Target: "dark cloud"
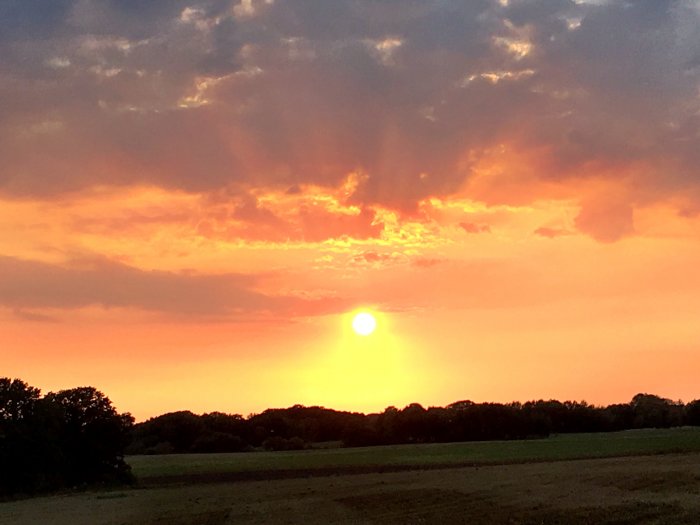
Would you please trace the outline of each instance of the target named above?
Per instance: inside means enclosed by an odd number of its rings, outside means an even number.
[[[5,64],[0,75],[0,189],[7,194],[49,195],[99,184],[149,183],[192,191],[212,191],[232,185],[286,189],[309,183],[337,187],[351,171],[366,174],[349,201],[364,205],[379,204],[412,213],[420,199],[430,195],[448,195],[463,186],[481,152],[503,143],[539,154],[543,168],[538,177],[547,180],[627,172],[631,191],[652,199],[697,190],[700,153],[697,119],[700,76],[700,10],[691,2],[672,0],[585,3],[566,0],[513,0],[505,6],[496,1],[355,1],[155,1],[151,2],[62,0],[57,2],[9,1],[0,6],[0,49]]]
[[[0,41],[5,41],[19,39],[43,39],[62,32],[65,19],[69,13],[73,3],[73,0],[55,0],[48,3],[42,0],[5,0],[0,5]]]
[[[7,257],[0,257],[0,305],[12,309],[19,317],[29,320],[51,320],[41,310],[67,310],[92,306],[139,309],[163,314],[221,318],[267,314],[309,315],[342,310],[344,304],[338,298],[303,298],[267,295],[254,290],[260,279],[256,276],[234,274],[212,275],[198,275],[160,271],[147,271],[103,259],[76,260],[65,266],[56,265]]]
[[[57,318],[52,316],[47,315],[35,312],[18,309],[13,311],[13,315],[18,319],[25,321],[33,322],[48,323],[55,323],[59,322]]]

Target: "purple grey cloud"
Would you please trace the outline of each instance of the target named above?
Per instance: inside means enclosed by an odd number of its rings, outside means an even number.
[[[63,266],[0,256],[0,305],[14,310],[20,318],[35,320],[47,318],[34,310],[67,310],[91,306],[107,308],[133,308],[169,315],[212,318],[234,318],[241,315],[271,314],[306,315],[341,311],[347,306],[342,300],[334,298],[306,298],[270,295],[254,290],[261,280],[260,276],[235,274],[207,275],[142,270],[105,259],[90,259],[76,260]]]
[[[0,79],[0,191],[8,195],[47,196],[92,185],[146,183],[203,192],[229,187],[292,187],[305,183],[335,186],[354,169],[367,175],[350,200],[366,205],[379,204],[410,212],[427,195],[450,195],[472,175],[473,162],[483,151],[505,142],[546,154],[541,179],[556,180],[627,170],[631,190],[623,207],[680,193],[698,199],[700,47],[700,9],[685,0],[645,0],[586,3],[563,0],[460,1],[422,0],[372,2],[352,0],[325,2],[302,0],[95,2],[25,0],[4,2],[0,9],[0,52],[4,58]]]

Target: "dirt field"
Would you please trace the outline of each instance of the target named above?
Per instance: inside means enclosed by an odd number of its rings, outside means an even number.
[[[508,524],[549,525],[620,524],[700,524],[700,453],[548,462],[529,464],[501,465],[270,480],[175,485],[46,497],[0,504],[0,524],[123,525],[325,524]]]

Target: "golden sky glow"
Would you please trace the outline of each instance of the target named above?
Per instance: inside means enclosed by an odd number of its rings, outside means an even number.
[[[141,7],[62,0],[43,10],[30,1],[0,9],[0,101],[0,144],[0,351],[2,374],[21,378],[45,391],[90,384],[106,392],[119,408],[141,419],[171,410],[250,412],[298,403],[367,411],[416,402],[442,405],[462,399],[504,401],[556,397],[603,403],[625,401],[643,391],[688,401],[700,396],[697,385],[700,297],[700,126],[699,11],[693,2],[522,2],[407,2],[401,9],[374,2],[295,2],[280,0],[188,2],[155,1]],[[373,314],[378,328],[364,338],[351,329],[354,315],[361,310]]]

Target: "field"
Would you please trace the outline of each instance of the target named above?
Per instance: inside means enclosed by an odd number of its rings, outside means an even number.
[[[240,480],[261,478],[267,479],[312,474],[354,473],[403,470],[407,469],[518,463],[653,454],[675,452],[700,452],[700,428],[689,427],[669,430],[650,429],[611,433],[558,435],[548,439],[516,441],[501,441],[332,449],[286,452],[262,452],[246,454],[213,454],[150,456],[134,456],[128,459],[136,475],[145,483],[158,484],[194,480]]]
[[[0,504],[0,523],[55,524],[196,525],[309,523],[374,524],[464,523],[473,524],[700,524],[700,428],[559,436],[544,440],[402,446],[273,453],[133,457],[128,459],[141,482],[137,488],[61,495]]]

